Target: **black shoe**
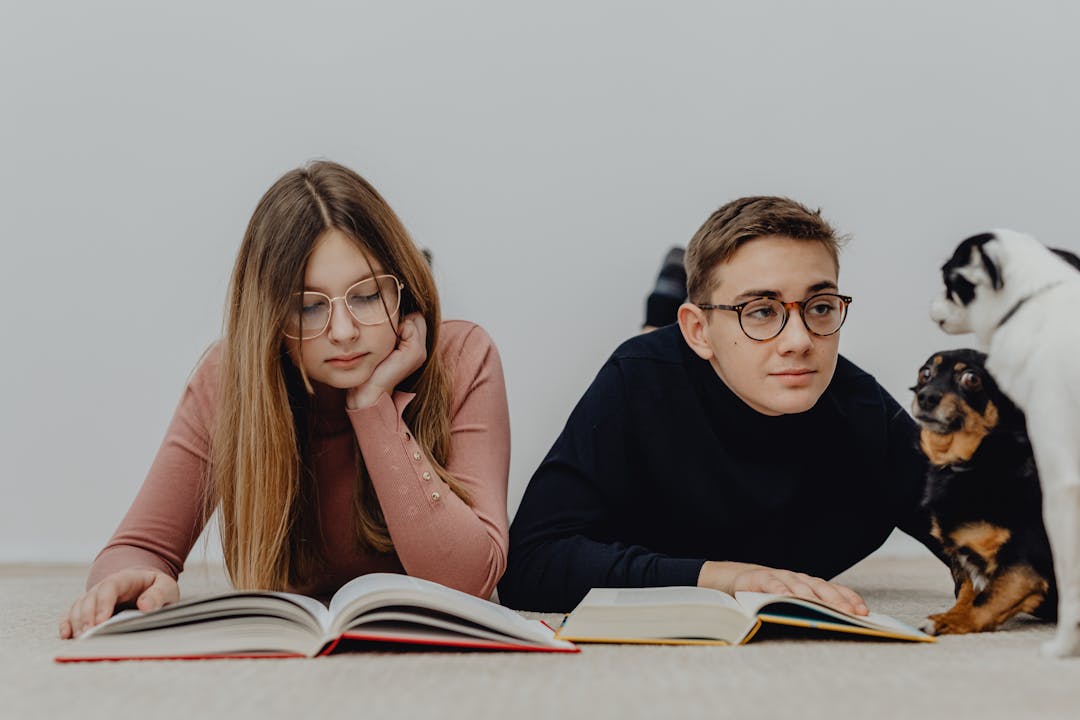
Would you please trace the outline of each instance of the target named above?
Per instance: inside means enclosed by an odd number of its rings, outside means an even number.
[[[656,281],[656,285],[646,300],[645,327],[659,327],[676,322],[678,308],[686,300],[686,275],[684,262],[685,249],[676,246],[671,248],[666,255]]]

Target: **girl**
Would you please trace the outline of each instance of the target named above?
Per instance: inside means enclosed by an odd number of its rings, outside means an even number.
[[[234,586],[328,595],[347,580],[367,572],[404,572],[488,598],[505,567],[508,539],[506,492],[509,463],[509,423],[503,375],[496,348],[481,327],[462,321],[441,322],[437,293],[427,264],[384,199],[361,176],[335,163],[317,162],[282,176],[261,199],[247,228],[232,275],[223,339],[210,349],[190,381],[147,478],[126,517],[91,568],[86,590],[59,625],[65,639],[107,619],[121,605],[150,611],[177,600],[183,562],[210,515],[217,509],[226,567]]]

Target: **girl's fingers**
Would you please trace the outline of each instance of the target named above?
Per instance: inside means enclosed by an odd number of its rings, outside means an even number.
[[[73,626],[76,635],[82,634],[86,630],[91,627],[96,613],[97,601],[96,593],[93,589],[87,593],[78,604],[77,618]]]
[[[104,579],[89,590],[73,604],[66,617],[61,620],[59,627],[60,636],[65,639],[77,636],[110,618],[119,604],[129,602],[138,597],[146,589],[158,584],[162,575],[153,571],[134,570],[120,572]],[[160,600],[156,601],[158,607],[170,597],[168,592],[159,592]]]
[[[80,614],[79,609],[82,599],[80,596],[72,605],[68,612],[67,618],[62,621],[61,629],[62,633],[65,627],[73,638],[79,625]]]
[[[175,581],[160,574],[156,574],[149,588],[140,594],[136,603],[139,610],[146,611],[158,609],[174,601],[177,595]]]
[[[116,582],[107,579],[97,585],[97,599],[96,614],[93,618],[92,622],[93,626],[99,624],[110,618],[118,600],[119,589]]]

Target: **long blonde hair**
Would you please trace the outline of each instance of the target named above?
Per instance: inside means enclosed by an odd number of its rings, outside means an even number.
[[[306,263],[319,236],[330,228],[341,231],[405,285],[398,316],[420,311],[427,324],[427,361],[398,387],[417,394],[402,416],[439,474],[459,496],[469,500],[457,480],[445,469],[450,449],[449,418],[453,393],[448,372],[437,351],[440,321],[439,300],[428,264],[409,237],[401,221],[375,189],[356,173],[336,163],[320,161],[286,173],[262,197],[247,227],[231,278],[218,379],[220,403],[213,431],[207,512],[218,509],[223,551],[229,575],[238,588],[284,589],[306,583],[323,564],[310,454],[311,385],[284,349],[282,328],[294,294],[302,289]],[[390,553],[394,546],[357,445],[355,511],[358,548]]]

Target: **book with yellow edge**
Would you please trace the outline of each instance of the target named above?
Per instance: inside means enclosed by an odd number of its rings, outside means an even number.
[[[636,589],[594,588],[565,619],[557,634],[557,638],[574,642],[716,645],[738,645],[747,643],[764,623],[899,640],[934,642],[934,638],[889,616],[877,613],[861,616],[848,614],[819,602],[782,595],[739,591],[734,597],[718,590],[696,587],[658,587]]]

